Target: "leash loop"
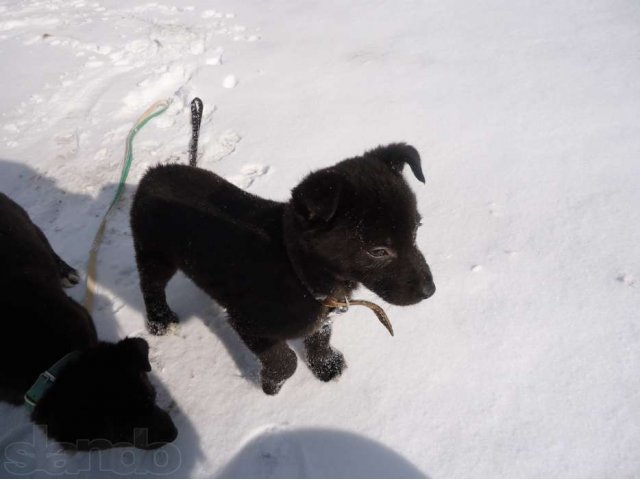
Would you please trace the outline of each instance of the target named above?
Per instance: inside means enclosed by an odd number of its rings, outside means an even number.
[[[345,305],[341,307],[338,307],[338,312],[342,314],[342,313],[346,313],[349,309],[350,305],[349,300],[347,296],[345,296],[344,299],[344,303]]]

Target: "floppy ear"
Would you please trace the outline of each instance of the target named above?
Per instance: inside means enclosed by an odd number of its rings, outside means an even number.
[[[403,143],[391,144],[385,147],[379,147],[372,152],[385,163],[394,171],[398,173],[402,172],[405,163],[409,165],[415,177],[424,184],[425,180],[421,166],[421,159],[419,153],[413,146]]]
[[[311,222],[316,221],[327,222],[332,219],[336,212],[341,194],[343,182],[341,176],[329,170],[322,170],[313,173],[308,176],[297,186],[292,190],[292,204],[297,214],[307,221]]]
[[[144,339],[136,337],[131,338],[126,338],[118,343],[120,350],[127,361],[141,370],[147,372],[151,372],[151,366],[149,360],[149,345]]]

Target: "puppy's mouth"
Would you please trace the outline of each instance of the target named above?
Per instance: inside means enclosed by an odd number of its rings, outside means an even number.
[[[323,303],[325,307],[334,308],[338,308],[343,313],[347,311],[351,305],[359,305],[364,306],[372,310],[380,322],[387,330],[391,336],[394,336],[393,327],[388,317],[382,307],[372,302],[363,300],[339,301],[334,297],[328,297]]]
[[[431,284],[426,286],[419,291],[410,293],[402,292],[397,293],[385,288],[368,288],[385,301],[395,306],[409,306],[417,304],[426,299],[431,297],[435,292],[435,284]]]

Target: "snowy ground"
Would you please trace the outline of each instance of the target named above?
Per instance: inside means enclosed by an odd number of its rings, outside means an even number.
[[[116,0],[0,0],[0,188],[27,209],[65,259],[84,270],[91,239],[114,191],[127,133],[134,120],[155,100],[171,97],[173,106],[136,137],[134,165],[125,198],[110,222],[99,265],[99,295],[94,317],[103,340],[138,334],[150,340],[155,381],[181,432],[174,446],[157,452],[125,450],[60,456],[30,424],[23,409],[0,405],[0,446],[5,474],[240,476],[640,476],[640,4],[636,1],[324,1],[320,2],[199,0],[139,3]],[[433,270],[438,291],[432,299],[410,308],[388,307],[397,335],[391,339],[367,310],[355,309],[335,323],[335,345],[344,352],[350,367],[338,382],[322,385],[303,364],[275,398],[266,397],[257,385],[258,363],[229,329],[219,308],[182,276],[170,284],[169,302],[185,321],[176,334],[158,339],[146,334],[127,214],[132,193],[145,168],[162,161],[185,162],[189,130],[188,101],[197,94],[206,102],[201,141],[201,164],[258,195],[284,200],[303,174],[390,141],[408,141],[422,152],[426,187],[411,178],[425,222],[418,241]],[[78,286],[70,294],[81,299],[84,290]]]

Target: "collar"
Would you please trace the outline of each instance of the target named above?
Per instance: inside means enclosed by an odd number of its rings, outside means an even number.
[[[39,376],[24,396],[25,405],[30,412],[34,410],[37,404],[52,386],[60,373],[68,364],[77,359],[80,355],[80,351],[73,351],[63,357],[41,374]]]
[[[347,280],[335,278],[334,274],[318,267],[316,263],[312,260],[314,256],[307,251],[296,239],[300,234],[292,205],[285,205],[282,220],[282,239],[289,264],[300,283],[313,299],[322,304],[327,297],[342,297],[349,294],[355,288],[356,284]],[[310,272],[305,272],[303,267],[304,263],[311,263]]]
[[[289,262],[296,276],[302,285],[313,298],[320,303],[324,305],[326,298],[335,298],[331,293],[327,294],[321,294],[311,286],[302,270],[301,266],[298,262],[300,256],[300,252],[293,251],[286,243],[285,248]],[[353,289],[349,281],[344,281],[345,290],[349,290]],[[336,280],[336,284],[341,281]]]

